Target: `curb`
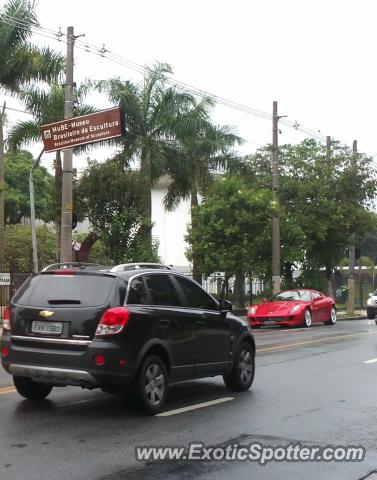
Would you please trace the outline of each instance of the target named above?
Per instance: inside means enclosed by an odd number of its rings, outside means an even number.
[[[346,317],[342,318],[342,317],[337,316],[337,322],[339,321],[356,320],[364,320],[368,318],[366,316],[362,316]]]
[[[365,316],[359,315],[361,316],[347,317],[343,317],[345,318],[339,317],[337,315],[337,322],[345,321],[358,320],[365,320],[368,318]],[[240,316],[245,320],[247,320],[247,317],[245,316]]]

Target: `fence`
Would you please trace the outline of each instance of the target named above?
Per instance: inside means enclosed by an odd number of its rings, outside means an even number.
[[[375,290],[377,285],[377,276],[372,272],[365,270],[357,270],[355,273],[355,296],[354,305],[355,307],[364,308],[369,294]],[[336,271],[334,277],[334,290],[336,302],[340,304],[346,304],[348,300],[348,272],[340,271]]]
[[[22,284],[30,274],[30,272],[9,271],[3,273],[9,274],[9,284],[0,284],[0,319],[2,321],[5,308],[11,298],[15,292]]]
[[[227,289],[225,284],[223,283],[227,280],[223,274],[214,274],[207,278],[203,278],[202,283],[203,288],[209,293],[216,296],[220,296],[224,288],[226,298],[231,297],[234,291],[234,277],[229,277],[227,284]],[[246,278],[244,284],[244,290],[245,298],[251,298],[251,296],[257,296],[261,295],[264,290],[269,287],[263,281],[256,279],[252,279],[250,282],[250,278]]]

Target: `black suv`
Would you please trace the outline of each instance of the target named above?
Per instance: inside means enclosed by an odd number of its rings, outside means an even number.
[[[122,393],[132,388],[136,389],[145,408],[150,414],[160,411],[166,399],[169,383],[195,378],[223,375],[226,386],[232,390],[245,391],[251,386],[254,376],[255,343],[249,324],[231,313],[231,304],[225,300],[218,302],[194,282],[183,275],[168,269],[141,269],[116,272],[83,267],[49,269],[29,277],[13,297],[4,317],[1,353],[3,367],[13,376],[15,387],[22,396],[35,400],[44,399],[54,386],[75,385],[91,389],[99,387],[108,392]]]

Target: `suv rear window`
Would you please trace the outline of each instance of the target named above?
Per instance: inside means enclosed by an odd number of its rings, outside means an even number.
[[[109,295],[114,284],[114,278],[98,275],[82,275],[78,274],[68,275],[63,275],[43,274],[29,278],[16,293],[13,299],[14,302],[20,305],[42,307],[63,306],[92,307],[104,305]]]

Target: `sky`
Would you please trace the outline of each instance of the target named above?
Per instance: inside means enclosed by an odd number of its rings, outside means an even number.
[[[88,77],[97,80],[117,76],[139,82],[143,75],[124,65],[126,59],[141,65],[152,65],[157,61],[170,63],[174,71],[173,79],[184,82],[201,90],[271,115],[273,101],[278,101],[278,115],[287,115],[287,120],[295,122],[324,136],[328,135],[349,145],[356,139],[359,151],[377,157],[376,117],[377,107],[376,49],[377,45],[377,2],[373,0],[189,0],[37,0],[36,12],[41,26],[54,32],[65,32],[68,25],[74,26],[76,36],[83,34],[75,51],[75,81],[79,82]],[[242,149],[242,153],[253,153],[257,147],[272,141],[272,121],[220,105],[212,112],[215,123],[233,125],[246,142]],[[280,124],[279,144],[299,142],[305,138],[305,134]],[[112,153],[107,149],[94,149],[87,155],[75,158],[75,165],[80,171],[85,165],[87,156],[103,160]],[[31,41],[65,52],[64,36],[60,42],[35,33]],[[103,48],[123,58],[119,63],[85,51],[84,43],[90,44],[92,52]],[[104,108],[109,106],[105,98],[97,95],[87,99],[97,107]],[[8,111],[9,119],[14,122],[28,118],[24,114]],[[7,100],[7,106],[20,107],[14,98],[0,95],[0,101]],[[52,156],[46,154],[42,163],[49,166]],[[31,149],[37,154],[42,147],[34,144]],[[0,0],[0,7],[6,2]]]

